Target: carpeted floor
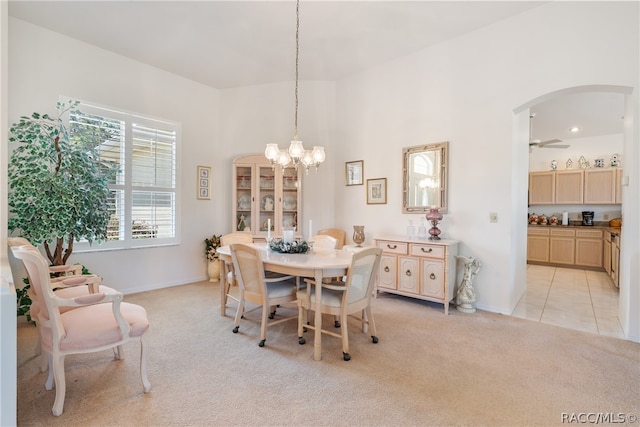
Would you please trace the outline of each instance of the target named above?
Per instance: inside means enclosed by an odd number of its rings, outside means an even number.
[[[352,361],[343,361],[339,339],[323,336],[323,361],[313,361],[313,332],[307,333],[307,345],[298,345],[295,320],[268,328],[266,347],[258,348],[259,324],[250,322],[258,319],[259,310],[246,316],[237,335],[232,333],[234,309],[228,308],[226,317],[219,316],[219,289],[216,283],[204,282],[126,296],[124,300],[145,306],[151,323],[149,338],[149,377],[153,390],[145,396],[139,378],[138,347],[134,342],[125,346],[125,360],[114,361],[111,351],[66,358],[67,390],[64,412],[59,418],[50,414],[55,392],[43,390],[46,373],[39,372],[37,359],[34,355],[36,328],[20,319],[18,333],[18,426],[432,426],[549,426],[604,417],[617,424],[624,417],[640,416],[640,344],[484,312],[464,314],[454,309],[445,318],[441,305],[385,294],[375,300],[374,312],[380,341],[377,345],[359,331],[357,321],[349,324]],[[283,307],[278,312],[284,315],[295,313]]]

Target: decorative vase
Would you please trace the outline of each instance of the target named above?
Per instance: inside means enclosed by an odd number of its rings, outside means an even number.
[[[220,260],[218,259],[213,259],[215,260],[210,260],[208,263],[208,270],[207,268],[208,274],[210,279],[208,280],[211,282],[218,282],[220,278]]]
[[[429,230],[430,237],[427,239],[432,240],[440,240],[439,234],[441,234],[441,230],[437,226],[439,222],[443,219],[443,215],[439,211],[438,207],[431,207],[429,211],[426,215],[426,219],[433,225]]]
[[[353,241],[356,243],[357,247],[361,247],[362,243],[365,241],[364,226],[356,225],[352,227],[354,228]]]

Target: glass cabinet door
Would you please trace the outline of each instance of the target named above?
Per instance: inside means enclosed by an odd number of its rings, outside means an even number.
[[[257,209],[258,215],[255,234],[262,234],[266,235],[267,231],[267,227],[270,219],[271,226],[271,230],[275,231],[277,222],[276,195],[276,170],[270,166],[258,166],[259,177],[258,182],[258,204]]]
[[[281,225],[284,227],[295,227],[296,233],[298,236],[301,232],[299,224],[299,189],[300,185],[299,180],[299,173],[295,168],[292,167],[282,170],[281,178],[282,200],[282,220]]]
[[[252,223],[252,205],[254,200],[253,189],[253,166],[249,165],[237,165],[234,169],[235,173],[234,186],[235,186],[236,214],[234,219],[236,231],[251,231]]]

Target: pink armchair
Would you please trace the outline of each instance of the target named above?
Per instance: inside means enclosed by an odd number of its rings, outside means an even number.
[[[62,415],[66,390],[64,361],[66,355],[102,351],[110,348],[114,349],[116,359],[121,358],[120,346],[130,341],[140,341],[140,370],[144,393],[150,391],[150,384],[147,375],[145,343],[145,333],[150,328],[145,309],[138,305],[122,302],[123,296],[120,292],[109,294],[101,292],[70,298],[64,298],[54,292],[47,262],[37,249],[32,246],[11,247],[14,257],[22,260],[29,276],[34,297],[40,307],[36,320],[39,325],[39,330],[43,351],[47,357],[49,368],[49,373],[44,389],[51,390],[55,384],[56,394],[52,411],[55,416]]]

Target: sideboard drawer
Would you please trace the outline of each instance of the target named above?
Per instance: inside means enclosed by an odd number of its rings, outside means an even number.
[[[445,247],[441,245],[419,244],[411,244],[409,254],[413,256],[436,258],[443,259],[445,255]]]
[[[406,242],[386,241],[378,241],[378,247],[382,249],[386,253],[390,253],[404,255],[408,253],[407,251],[408,245]]]

